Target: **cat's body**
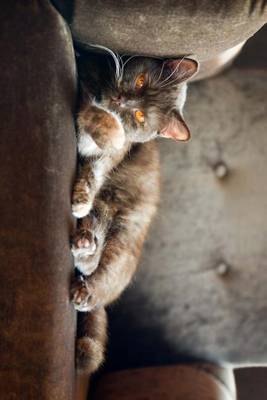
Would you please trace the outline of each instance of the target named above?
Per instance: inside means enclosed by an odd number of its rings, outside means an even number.
[[[77,245],[73,251],[76,266],[84,273],[90,275],[76,281],[73,287],[73,300],[78,311],[91,311],[83,317],[85,329],[82,338],[78,340],[77,347],[78,355],[77,360],[78,368],[90,372],[96,369],[103,358],[106,337],[105,333],[106,320],[104,307],[116,300],[125,288],[131,281],[135,271],[149,225],[156,210],[159,192],[159,164],[157,148],[154,142],[138,144],[126,155],[121,164],[111,172],[97,195],[91,213],[83,219],[73,241],[85,239],[92,243],[96,237],[96,248],[93,254],[85,255],[86,251],[81,256],[80,249]]]
[[[77,278],[72,287],[72,300],[77,310],[86,312],[82,332],[83,337],[78,340],[78,368],[90,372],[96,370],[102,360],[106,339],[106,319],[104,307],[116,300],[130,282],[135,271],[149,225],[156,210],[159,194],[159,163],[156,143],[149,141],[159,135],[180,140],[188,140],[189,132],[181,116],[181,112],[185,99],[185,87],[182,83],[196,71],[197,65],[193,60],[183,59],[166,62],[144,58],[140,60],[128,63],[121,76],[114,80],[114,74],[108,64],[109,59],[96,56],[80,61],[80,76],[83,90],[78,121],[78,149],[82,158],[79,176],[74,188],[73,199],[73,214],[79,218],[83,218],[73,239],[72,249],[76,267],[84,274]]]

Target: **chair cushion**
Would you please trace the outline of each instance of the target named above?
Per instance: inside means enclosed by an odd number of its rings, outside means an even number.
[[[203,359],[236,365],[263,364],[267,363],[267,345],[265,334],[267,329],[266,308],[267,275],[266,271],[267,205],[267,120],[266,115],[267,93],[267,70],[246,70],[234,69],[212,80],[191,84],[185,116],[191,127],[192,139],[190,143],[174,145],[171,141],[160,142],[162,165],[162,190],[161,203],[157,218],[150,232],[137,278],[118,304],[111,308],[110,359],[112,369],[176,362],[185,359]]]
[[[246,40],[258,30],[267,20],[267,6],[265,1],[223,0],[165,0],[130,1],[104,0],[95,1],[81,0],[53,0],[54,3],[69,21],[75,41],[85,45],[89,43],[100,44],[122,53],[140,54],[160,56],[173,56],[194,54],[201,62]]]

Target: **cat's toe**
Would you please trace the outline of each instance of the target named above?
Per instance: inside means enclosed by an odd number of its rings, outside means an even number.
[[[78,268],[80,272],[84,275],[89,275],[97,268],[99,257],[97,254],[98,246],[98,241],[93,231],[87,230],[78,230],[72,238],[71,249],[72,254],[74,258],[74,263],[76,268]]]
[[[87,203],[75,203],[73,204],[72,205],[72,214],[77,218],[82,218],[88,215],[91,209],[91,204]]]
[[[78,372],[91,374],[96,371],[103,362],[104,358],[104,349],[102,343],[89,337],[83,337],[77,340],[76,349],[76,363]]]
[[[71,251],[72,251],[74,257],[86,257],[92,255],[96,252],[97,244],[97,240],[94,234],[94,233],[89,230],[78,230],[72,239]]]
[[[79,239],[77,243],[77,247],[80,248],[87,248],[87,250],[90,246],[90,241],[88,239],[84,238],[80,239]]]

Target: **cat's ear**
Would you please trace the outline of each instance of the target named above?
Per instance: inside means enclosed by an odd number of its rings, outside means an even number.
[[[180,114],[177,110],[173,110],[171,113],[167,123],[159,133],[162,137],[168,138],[172,139],[176,141],[186,141],[190,139],[191,135],[189,129]]]
[[[180,83],[192,78],[192,76],[196,74],[198,70],[198,62],[192,59],[188,58],[177,58],[179,59],[174,59],[165,61],[164,65],[165,67],[165,74],[170,77],[170,79],[174,80],[178,83]]]

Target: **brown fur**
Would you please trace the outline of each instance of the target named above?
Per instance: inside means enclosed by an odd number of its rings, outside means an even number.
[[[107,340],[107,318],[105,309],[102,307],[81,316],[82,320],[82,333],[81,331],[82,336],[78,339],[76,344],[77,362],[77,368],[78,372],[82,372],[86,371],[91,373],[97,370],[99,366],[104,361],[104,357],[105,347]]]
[[[89,132],[91,136],[97,145],[102,149],[112,145],[112,138],[116,137],[117,133],[120,128],[117,121],[112,115],[101,109],[93,105],[86,103],[85,107],[82,108],[79,114],[78,120],[78,124],[80,129],[84,129]]]
[[[117,299],[130,282],[135,271],[150,222],[156,210],[159,192],[159,162],[157,148],[154,142],[144,144],[137,145],[130,152],[126,154],[124,160],[113,170],[97,196],[94,207],[89,216],[83,219],[75,240],[86,235],[88,239],[92,241],[92,219],[96,218],[98,224],[102,224],[105,240],[102,244],[98,243],[97,249],[91,260],[97,267],[93,273],[80,279],[76,279],[72,287],[72,300],[77,307],[85,306],[88,311],[100,310]],[[77,364],[79,368],[91,374],[103,360],[103,355],[106,339],[104,335],[96,336],[91,332],[103,331],[102,320],[95,320],[92,324],[88,323],[84,333],[88,340],[79,339],[77,343],[83,343],[81,352],[79,346],[77,353]],[[90,341],[94,337],[94,348]],[[86,354],[85,348],[90,351]]]
[[[78,120],[78,146],[82,159],[79,176],[75,185],[73,195],[73,214],[79,217],[85,217],[80,222],[72,244],[72,248],[75,264],[82,274],[73,283],[71,291],[72,301],[78,311],[89,312],[83,326],[82,338],[78,339],[77,356],[77,367],[89,373],[95,371],[102,361],[106,340],[106,320],[104,308],[117,299],[130,282],[135,271],[145,238],[152,218],[156,210],[159,193],[159,161],[155,143],[149,141],[159,135],[179,140],[185,140],[190,136],[181,114],[186,92],[185,81],[197,71],[197,62],[188,59],[166,60],[140,58],[130,61],[124,69],[124,75],[116,81],[108,66],[110,59],[94,56],[79,63],[79,71],[82,87],[82,95]],[[135,82],[140,73],[148,78],[141,90],[136,87]],[[141,109],[145,117],[143,122],[137,121],[134,112]],[[123,146],[118,146],[118,139],[125,138]]]

